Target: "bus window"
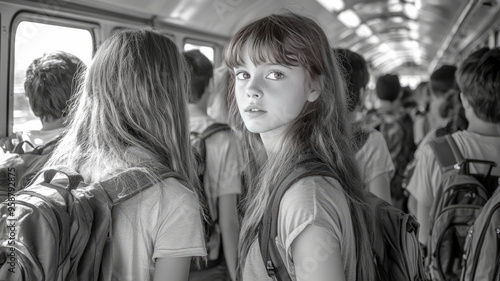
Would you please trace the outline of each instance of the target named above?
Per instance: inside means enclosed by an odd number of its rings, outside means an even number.
[[[185,43],[184,46],[184,51],[188,51],[198,49],[203,54],[214,64],[214,54],[215,52],[213,47],[209,46],[192,43]]]
[[[13,112],[13,132],[31,130],[39,130],[42,126],[39,118],[34,115],[30,109],[29,102],[24,90],[25,73],[28,67],[35,58],[42,56],[45,52],[62,51],[70,53],[78,57],[88,66],[92,58],[93,46],[93,39],[91,33],[85,29],[46,24],[27,21],[21,21],[17,27],[15,35],[14,79]]]

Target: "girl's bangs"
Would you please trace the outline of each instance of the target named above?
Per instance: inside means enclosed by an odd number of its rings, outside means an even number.
[[[291,66],[297,66],[301,65],[297,52],[290,51],[294,49],[291,44],[282,30],[277,35],[275,30],[265,30],[263,31],[256,28],[249,27],[248,29],[235,36],[228,46],[226,54],[226,64],[231,68],[242,66],[244,63],[242,57],[242,50],[247,50],[250,59],[255,66],[263,63],[270,63]]]

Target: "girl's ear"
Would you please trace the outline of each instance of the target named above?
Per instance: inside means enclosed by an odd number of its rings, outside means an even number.
[[[321,91],[320,92],[321,87],[320,86],[321,82],[321,78],[317,77],[317,78],[312,80],[309,85],[310,89],[308,94],[307,99],[309,102],[313,102],[317,100],[319,96]]]
[[[311,90],[308,95],[307,100],[310,102],[314,102],[318,98],[320,94],[319,91],[315,90],[316,89],[311,89]]]

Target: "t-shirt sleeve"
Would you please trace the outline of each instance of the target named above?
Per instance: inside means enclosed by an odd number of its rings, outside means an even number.
[[[308,225],[316,225],[331,235],[332,240],[328,243],[334,243],[335,248],[342,248],[343,232],[346,222],[346,214],[350,213],[342,191],[335,188],[334,195],[330,194],[333,188],[330,185],[330,190],[322,184],[328,180],[334,183],[334,185],[339,185],[336,180],[317,177],[309,177],[299,181],[290,188],[284,196],[281,202],[278,223],[278,231],[277,244],[285,249],[285,253],[286,259],[285,263],[290,272],[294,272],[295,270],[292,259],[292,254],[291,247],[293,242],[304,230]]]
[[[413,174],[408,184],[407,189],[410,194],[420,203],[432,206],[434,199],[442,177],[439,165],[429,144],[425,144],[420,151],[418,149],[416,156],[417,160]]]
[[[207,255],[204,241],[199,204],[194,194],[186,192],[186,194],[181,197],[176,203],[171,206],[163,208],[160,207],[160,211],[157,225],[153,232],[153,242],[154,244],[153,257],[154,262],[157,258],[176,257],[203,256]]]
[[[242,189],[241,182],[242,162],[242,158],[240,146],[235,139],[230,133],[224,132],[215,135],[207,140],[207,174],[213,186],[218,186],[216,193],[218,198],[219,196],[231,194],[240,194]]]
[[[376,131],[371,131],[368,139],[364,146],[360,150],[356,155],[356,157],[361,166],[363,174],[363,180],[364,184],[367,184],[375,178],[380,175],[384,173],[388,173],[391,178],[395,169],[390,153],[384,138],[380,132]]]

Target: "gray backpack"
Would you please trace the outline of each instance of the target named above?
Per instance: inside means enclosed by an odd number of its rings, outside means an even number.
[[[21,281],[59,281],[80,280],[91,281],[112,279],[112,208],[156,184],[157,180],[152,180],[147,174],[133,170],[123,172],[108,180],[88,185],[83,182],[83,177],[75,171],[67,167],[59,166],[52,169],[41,171],[37,176],[43,176],[43,181],[37,182],[18,192],[10,194],[7,200],[0,203],[0,280]],[[188,182],[179,174],[172,171],[162,175],[158,180],[173,177],[184,183]],[[66,176],[60,179],[53,179],[58,172]]]
[[[428,267],[432,280],[445,281],[459,281],[462,270],[463,249],[469,229],[476,219],[496,187],[498,178],[490,175],[492,169],[497,163],[490,161],[464,158],[451,135],[446,135],[429,142],[443,175],[440,187],[430,213],[431,221],[431,231],[428,243]],[[489,168],[485,174],[476,174],[470,173],[469,164],[481,165]]]

